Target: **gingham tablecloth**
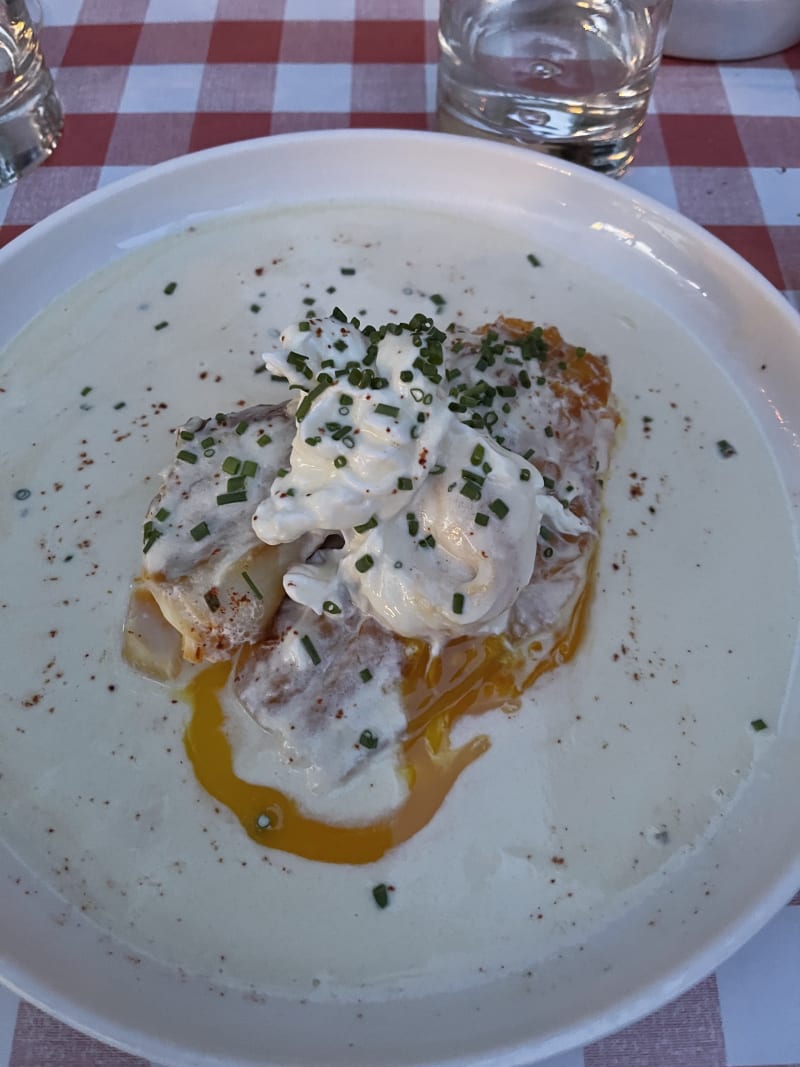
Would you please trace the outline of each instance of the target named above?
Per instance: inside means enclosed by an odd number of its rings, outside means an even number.
[[[434,128],[437,0],[45,0],[42,44],[67,110],[65,134],[53,158],[14,189],[0,190],[0,246],[76,197],[136,170],[174,156],[229,141],[281,132],[348,126]],[[635,166],[624,181],[697,221],[742,254],[800,309],[800,46],[782,54],[752,62],[721,65],[666,60],[661,68]],[[615,1036],[551,1061],[557,1067],[800,1067],[800,907],[787,906],[754,940],[714,974],[666,1008]],[[0,1067],[134,1067],[145,1062],[83,1037],[0,988]]]

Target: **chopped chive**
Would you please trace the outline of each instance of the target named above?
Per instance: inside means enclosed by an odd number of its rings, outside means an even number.
[[[340,267],[340,273],[344,276],[353,276],[356,272],[355,268],[349,267]]]
[[[114,409],[115,410],[119,410],[125,407],[126,406],[126,402],[125,401],[121,401],[113,405]]]
[[[399,415],[399,407],[383,403],[376,404],[375,410],[376,414],[383,415],[393,418],[397,418]]]
[[[212,589],[204,594],[204,599],[210,611],[215,612],[219,610],[220,606],[220,601],[216,592]]]
[[[371,730],[365,729],[360,735],[358,744],[367,749],[375,749],[378,744],[378,738]]]
[[[238,492],[243,490],[246,488],[244,476],[236,476],[228,479],[227,485],[226,487],[228,492]]]
[[[164,320],[154,326],[154,329],[157,331],[163,330],[165,328],[169,325],[168,321]]]
[[[353,397],[348,394],[343,393],[338,397],[340,405],[344,407],[350,407],[353,403]]]
[[[221,506],[227,504],[243,502],[247,500],[247,492],[243,490],[241,491],[227,492],[216,496],[216,503]]]
[[[297,327],[299,332],[309,332],[311,327],[309,322],[305,320],[299,322]]]
[[[736,450],[732,444],[724,439],[717,441],[717,447],[720,454],[723,458],[729,458],[736,454]]]
[[[554,555],[554,550],[551,546],[547,546],[543,551],[544,558],[550,558]]]
[[[342,610],[338,604],[331,600],[324,601],[322,606],[324,611],[330,614],[341,614]]]
[[[198,458],[196,454],[186,450],[180,450],[177,455],[177,459],[190,464],[196,464]]]
[[[519,373],[519,381],[521,385],[525,388],[530,388],[532,383],[530,376],[527,371],[523,368]]]
[[[301,639],[301,643],[309,657],[314,665],[317,665],[322,661],[311,639],[308,635],[303,635]]]
[[[305,443],[311,447],[315,447],[320,444],[321,440],[321,436],[312,436],[305,439]]]
[[[400,372],[399,378],[402,382],[407,383],[412,381],[414,377],[413,372],[409,370],[404,370]]]
[[[257,439],[256,443],[259,447],[263,447],[271,443],[272,439],[268,434],[263,434]]]
[[[249,424],[245,419],[237,424],[235,431],[237,435],[243,435],[249,427]]]
[[[546,379],[545,377],[539,376],[536,380],[536,384],[539,386],[544,386],[546,383]]]
[[[388,905],[389,901],[388,892],[388,887],[382,883],[373,887],[372,894],[376,904],[381,909],[385,909]]]
[[[541,262],[535,254],[531,253],[527,255],[527,260],[531,266],[536,267],[541,267]]]
[[[530,469],[526,468],[520,469],[519,479],[526,482],[530,480],[531,476]]]
[[[373,677],[372,673],[368,668],[364,668],[359,672],[359,676],[362,682],[365,683],[369,682]]]
[[[277,468],[275,476],[281,478],[285,477],[289,474],[289,470],[286,468]]]
[[[421,539],[418,543],[420,547],[427,548],[436,548],[436,542],[434,537],[432,534],[428,534],[425,538]]]
[[[213,437],[205,437],[200,443],[200,447],[205,450],[213,447],[217,443]]]
[[[346,351],[348,348],[347,342],[340,338],[334,342],[333,346],[337,351],[342,352]]]
[[[342,455],[338,455],[334,460],[334,468],[340,469],[347,465],[347,458]]]
[[[503,519],[508,514],[509,508],[507,504],[503,500],[498,498],[489,505],[489,510],[493,512],[499,519]]]
[[[245,478],[255,476],[258,469],[258,465],[255,461],[247,460],[242,463],[240,475]]]
[[[256,303],[252,303],[249,307],[250,311],[255,314],[260,312],[261,306]]]
[[[475,524],[483,527],[487,526],[490,520],[490,517],[484,513],[478,512],[475,516]]]
[[[549,425],[545,427],[544,433],[546,437],[551,438],[554,436],[554,432],[553,427]]]
[[[484,447],[481,444],[477,444],[473,450],[470,459],[471,464],[478,466],[483,462],[485,453]]]
[[[147,554],[152,547],[161,536],[161,532],[157,530],[151,530],[145,533],[143,545],[143,554]]]
[[[172,295],[175,291],[177,287],[177,282],[171,281],[165,286],[163,291],[165,295]]]
[[[413,486],[413,482],[411,478],[407,477],[399,477],[397,480],[397,487],[399,490],[408,491],[412,490]]]
[[[481,488],[473,482],[466,482],[460,489],[460,494],[473,501],[478,501],[481,497]]]
[[[767,723],[761,718],[753,720],[750,724],[753,730],[757,732],[760,732],[768,728]]]
[[[586,350],[584,346],[579,346],[575,348],[575,357],[578,359],[582,359],[586,354]]]
[[[256,599],[263,600],[263,595],[260,590],[250,576],[247,571],[243,571],[241,576],[252,592]]]
[[[378,525],[378,519],[373,515],[366,522],[353,526],[354,530],[359,533],[364,533]]]
[[[333,294],[336,290],[335,286],[330,285],[326,289],[326,293],[329,294]]]
[[[195,541],[199,541],[210,535],[210,531],[208,525],[205,521],[203,521],[190,530],[190,535]]]
[[[551,490],[555,488],[555,480],[547,476],[543,476],[543,481],[544,487]]]
[[[452,606],[453,613],[457,615],[463,614],[465,598],[463,593],[458,592],[453,595]]]
[[[446,469],[445,465],[438,463],[429,471],[429,475],[435,476],[444,473]]]
[[[170,513],[167,509],[162,507],[156,512],[155,519],[160,522],[165,521],[169,517]]]
[[[355,569],[360,573],[365,573],[374,566],[374,559],[368,554],[366,554],[355,561]]]
[[[446,303],[445,299],[440,293],[435,293],[430,296],[431,302],[438,308],[443,307]]]
[[[90,386],[86,386],[81,389],[80,395],[85,397],[86,396],[92,391],[92,387]]]
[[[544,526],[540,526],[539,536],[544,540],[548,542],[551,540],[552,535],[549,529]]]
[[[414,513],[407,513],[406,517],[407,521],[409,536],[415,537],[419,531],[419,523]]]
[[[302,302],[305,306],[312,307],[315,302],[315,297],[305,297]]]

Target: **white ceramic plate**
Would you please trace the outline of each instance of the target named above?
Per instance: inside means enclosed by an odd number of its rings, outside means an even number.
[[[2,688],[0,894],[1,976],[9,986],[71,1024],[154,1060],[178,1064],[523,1064],[596,1038],[654,1009],[709,972],[762,926],[800,884],[800,811],[794,802],[799,724],[793,665],[798,581],[795,550],[800,412],[797,316],[752,269],[692,224],[619,184],[520,150],[450,137],[364,131],[313,134],[233,145],[159,166],[65,208],[0,253],[0,286],[9,295],[0,325],[3,482]],[[514,764],[519,720],[497,722],[492,751],[407,854],[401,850],[374,873],[342,872],[339,894],[387,873],[400,887],[387,913],[325,914],[327,896],[292,860],[302,910],[286,920],[259,895],[258,850],[199,788],[181,760],[182,705],[126,672],[117,647],[128,582],[136,568],[141,515],[171,444],[167,430],[189,414],[253,399],[255,361],[270,329],[303,314],[303,293],[323,301],[328,285],[376,319],[446,296],[446,315],[482,322],[502,311],[554,321],[572,341],[608,351],[626,422],[610,484],[592,631],[576,662],[542,687],[527,776]],[[533,899],[527,928],[464,909],[530,877],[535,896],[555,852],[570,859],[556,900]],[[507,830],[500,820],[474,848],[460,837],[496,793],[510,802],[509,825],[530,824],[535,861],[522,870],[519,851],[491,852]],[[336,958],[324,959],[325,926],[363,932],[368,945],[337,988]],[[395,972],[379,969],[387,921],[405,923],[425,983],[394,942]],[[478,976],[475,960],[505,938],[508,951]],[[422,959],[429,922],[443,958]],[[715,442],[729,435],[738,455],[723,461]],[[667,825],[675,846],[659,855]],[[749,722],[759,717],[769,728],[756,736]],[[532,789],[534,812],[516,802]],[[235,961],[217,965],[228,941]]]

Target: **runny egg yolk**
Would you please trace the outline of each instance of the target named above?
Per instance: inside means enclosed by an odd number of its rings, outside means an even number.
[[[388,816],[364,825],[340,825],[309,817],[292,798],[271,787],[247,782],[236,775],[232,749],[224,730],[224,713],[219,694],[229,678],[231,663],[221,663],[201,671],[183,693],[193,710],[185,735],[185,746],[198,780],[207,792],[236,815],[248,835],[257,843],[321,862],[355,864],[372,863],[422,829],[434,816],[461,772],[491,746],[487,735],[479,735],[457,749],[451,746],[450,737],[454,723],[464,716],[474,716],[517,700],[541,675],[572,659],[579,646],[585,630],[590,589],[585,588],[548,656],[536,659],[536,646],[530,646],[533,660],[502,637],[462,638],[447,645],[439,657],[432,657],[427,646],[414,641],[402,687],[408,726],[400,755],[399,770],[407,785],[406,799]]]

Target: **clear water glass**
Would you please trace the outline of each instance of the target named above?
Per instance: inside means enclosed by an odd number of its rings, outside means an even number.
[[[58,143],[63,127],[63,112],[52,79],[41,52],[36,26],[24,0],[0,0],[0,187],[13,183],[31,168],[49,157]]]
[[[622,175],[633,159],[661,55],[673,0],[441,0],[439,27],[440,56],[437,99],[439,129],[509,141],[545,151],[614,176]]]

